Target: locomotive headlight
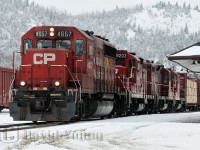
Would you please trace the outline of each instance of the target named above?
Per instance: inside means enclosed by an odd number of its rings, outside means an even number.
[[[59,86],[60,84],[59,80],[58,82],[57,80],[55,83],[55,86]]]
[[[50,28],[50,31],[53,32],[54,30],[54,28]]]
[[[26,82],[25,84],[25,81],[21,81],[20,84],[21,86],[25,86]]]
[[[54,36],[54,28],[50,28],[50,36]]]
[[[54,32],[50,32],[50,36],[54,36]]]

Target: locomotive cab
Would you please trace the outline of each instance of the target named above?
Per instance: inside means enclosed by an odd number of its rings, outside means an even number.
[[[121,95],[123,95],[125,100],[124,102],[125,103],[120,105],[125,106],[126,110],[127,109],[129,114],[135,112],[139,112],[144,110],[145,106],[145,100],[146,102],[145,94],[144,94],[146,91],[146,82],[145,84],[146,78],[146,73],[143,67],[144,60],[137,57],[135,53],[130,53],[125,50],[119,50],[118,49],[116,58],[117,56],[116,64],[117,64],[116,68],[118,71],[118,75],[117,73],[118,79],[118,88],[119,86],[121,90]]]
[[[164,68],[162,70],[161,94],[161,99],[163,100],[161,105],[165,105],[165,109],[161,109],[161,111],[167,111],[180,110],[182,106],[182,103],[180,99],[180,91],[179,93],[180,87],[180,77],[177,73],[170,69]]]

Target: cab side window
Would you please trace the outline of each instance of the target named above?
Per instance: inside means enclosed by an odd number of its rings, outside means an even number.
[[[130,61],[129,59],[129,69],[135,68],[135,60],[131,59]]]
[[[24,40],[24,52],[26,55],[26,50],[33,47],[33,44],[31,43],[33,43],[31,39],[28,39]]]
[[[125,59],[121,58],[118,58],[116,61],[116,65],[125,66]]]
[[[84,41],[82,40],[76,40],[76,46],[75,44],[76,48],[75,54],[79,56],[82,56],[83,55],[84,47]]]
[[[88,47],[88,58],[92,58],[93,56],[93,46],[89,44]]]
[[[164,78],[164,84],[168,84],[169,80],[169,73],[168,72],[164,72],[163,76]]]

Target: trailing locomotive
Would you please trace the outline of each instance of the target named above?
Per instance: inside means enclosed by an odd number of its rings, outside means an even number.
[[[137,57],[134,53],[130,53],[125,50],[118,50],[106,39],[96,35],[92,32],[84,31],[74,27],[48,26],[42,26],[40,27],[34,27],[22,36],[21,43],[21,64],[15,73],[15,78],[12,93],[12,101],[9,106],[10,114],[14,120],[41,121],[69,121],[73,119],[79,120],[80,119],[94,117],[108,117],[126,115],[130,115],[133,113],[152,113],[161,112],[184,111],[187,107],[187,101],[180,93],[180,75],[172,70],[164,67],[163,65],[154,63],[150,61]]]
[[[128,51],[122,50],[118,50],[117,53],[117,61],[116,68],[118,71],[117,75],[118,77],[118,81],[120,88],[126,90],[127,95],[128,99],[128,108],[125,109],[132,113],[139,113],[144,112],[142,113],[163,112],[169,112],[179,110],[182,108],[179,89],[180,83],[178,74],[170,69],[164,68],[164,66],[160,64],[156,64],[150,61],[139,58],[133,53],[129,53]]]

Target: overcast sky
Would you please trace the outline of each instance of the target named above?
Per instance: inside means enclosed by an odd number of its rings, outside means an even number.
[[[60,10],[65,10],[70,13],[73,14],[78,14],[84,12],[89,12],[97,10],[101,10],[100,11],[104,9],[107,10],[111,10],[117,7],[116,6],[120,7],[118,8],[124,7],[128,7],[133,6],[137,4],[143,3],[143,6],[146,7],[150,6],[155,3],[160,1],[162,0],[29,0],[31,1],[35,1],[35,3],[40,4],[40,5],[50,7],[48,6],[53,6]],[[178,0],[178,3],[182,3],[185,1],[186,1],[186,5],[187,4],[191,3],[192,6],[199,4],[200,4],[200,0],[182,0]],[[168,0],[172,3],[174,3],[177,1],[175,0]],[[167,0],[163,0],[161,1],[166,1],[167,3]]]

